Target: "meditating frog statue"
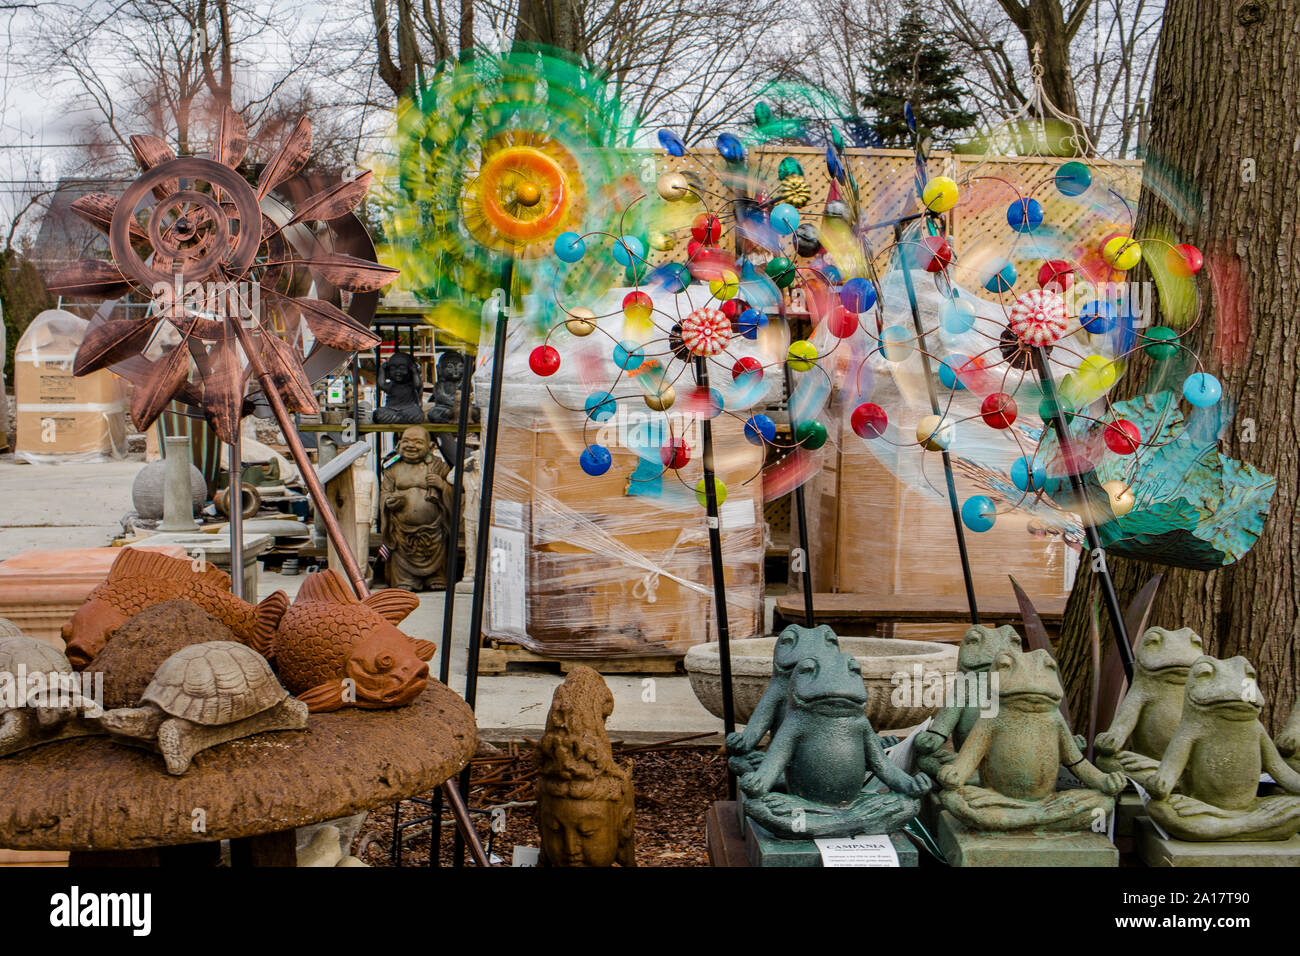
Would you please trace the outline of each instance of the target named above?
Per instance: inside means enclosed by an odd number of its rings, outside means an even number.
[[[781,632],[774,646],[772,677],[743,732],[729,734],[726,741],[732,772],[742,775],[756,768],[763,755],[756,749],[769,730],[774,736],[784,717],[790,679],[798,663],[806,658],[839,659],[841,652],[836,634],[827,626],[809,628],[791,624]]]
[[[1136,648],[1133,680],[1108,729],[1097,735],[1094,743],[1098,767],[1108,772],[1121,771],[1147,788],[1181,720],[1188,672],[1193,663],[1203,655],[1203,642],[1199,635],[1187,628],[1173,631],[1154,626],[1144,633]],[[1123,749],[1127,741],[1131,749]]]
[[[999,703],[996,715],[979,717],[961,746],[956,759],[939,770],[940,801],[958,820],[975,829],[993,831],[1066,831],[1090,829],[1113,810],[1114,797],[1126,784],[1122,773],[1104,774],[1085,759],[1058,708],[1064,693],[1055,662],[1045,648],[1026,653],[1015,650],[1000,651],[993,660],[991,678],[995,678]],[[1056,790],[1060,765],[1066,765],[1086,787],[1080,789]],[[967,782],[978,768],[981,786]]]
[[[1268,772],[1279,786],[1293,794],[1300,794],[1300,774],[1284,761],[1258,718],[1262,707],[1255,668],[1243,657],[1221,660],[1201,655],[1189,670],[1180,722],[1147,789],[1154,799],[1147,805],[1147,813],[1175,839],[1194,842],[1287,840],[1300,830],[1300,797],[1287,795],[1257,796],[1261,769]]]
[[[981,714],[979,704],[969,693],[962,706],[946,706],[936,714],[929,728],[917,736],[914,743],[918,768],[934,777],[943,765],[952,761]],[[1006,625],[995,629],[975,624],[965,632],[958,656],[958,667],[966,688],[970,691],[975,686],[964,676],[987,673],[998,653],[1008,650],[1019,651],[1022,646],[1021,636],[1013,627]],[[942,749],[944,742],[952,740],[952,751]]]
[[[755,769],[741,777],[740,786],[748,798],[744,805],[746,815],[780,838],[797,839],[887,833],[900,829],[919,813],[919,798],[933,786],[926,774],[908,775],[890,760],[864,712],[866,694],[858,661],[851,654],[822,654],[801,659],[788,679],[784,718]],[[783,778],[787,792],[774,792]],[[867,783],[868,771],[876,777]]]

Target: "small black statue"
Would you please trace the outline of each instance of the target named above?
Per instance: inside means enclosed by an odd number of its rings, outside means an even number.
[[[427,420],[432,423],[456,423],[459,417],[460,399],[460,389],[466,383],[468,362],[465,354],[454,351],[446,351],[440,356],[437,365],[437,375],[432,402],[428,409]],[[454,468],[457,456],[456,437],[454,433],[442,433],[437,436],[438,449],[445,461]],[[478,409],[471,407],[471,422],[478,419]]]
[[[415,424],[424,422],[424,410],[422,404],[423,381],[418,362],[410,355],[397,350],[382,366],[378,387],[384,395],[383,404],[374,410],[373,421],[378,424]]]

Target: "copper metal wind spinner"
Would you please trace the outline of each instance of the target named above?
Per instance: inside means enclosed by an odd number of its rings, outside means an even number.
[[[132,417],[140,431],[148,428],[173,397],[202,410],[223,442],[235,442],[251,372],[279,419],[284,410],[312,413],[318,409],[303,357],[303,324],[315,340],[311,355],[323,350],[327,359],[376,345],[379,337],[330,300],[340,289],[358,296],[375,293],[397,277],[397,270],[375,263],[368,238],[353,251],[369,252],[369,259],[339,251],[323,224],[349,215],[365,196],[372,178],[369,170],[314,192],[290,206],[285,194],[303,193],[300,173],[309,158],[312,140],[309,121],[301,119],[251,186],[236,169],[248,149],[248,131],[239,115],[227,106],[222,113],[211,157],[178,157],[157,136],[131,136],[131,148],[143,172],[119,199],[99,192],[79,198],[71,208],[107,235],[113,261],[83,260],[53,276],[48,289],[57,294],[118,298],[130,292],[148,299],[148,311],[139,317],[113,318],[114,309],[100,310],[77,354],[73,374],[82,375],[107,367],[133,382]]]

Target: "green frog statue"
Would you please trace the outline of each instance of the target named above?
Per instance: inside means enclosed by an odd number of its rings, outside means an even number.
[[[1180,721],[1147,788],[1153,798],[1147,805],[1147,813],[1175,839],[1192,842],[1249,841],[1283,841],[1300,832],[1300,795],[1257,796],[1261,770],[1267,771],[1278,785],[1291,794],[1300,794],[1300,774],[1285,762],[1259,719],[1262,706],[1255,669],[1243,656],[1222,660],[1200,655],[1189,668]]]
[[[729,734],[726,741],[730,769],[739,776],[757,768],[763,753],[757,749],[763,738],[770,732],[775,735],[785,715],[790,679],[798,663],[806,658],[837,659],[841,654],[837,636],[831,628],[823,626],[809,628],[791,624],[779,635],[774,646],[772,675],[743,732]]]
[[[1086,760],[1058,707],[1064,695],[1055,660],[1044,648],[1028,653],[1010,649],[997,652],[991,664],[991,678],[996,679],[998,706],[996,713],[979,715],[953,761],[938,770],[941,805],[969,827],[986,831],[1069,831],[1089,829],[1113,811],[1114,797],[1126,785],[1123,773],[1105,774]],[[1079,789],[1057,790],[1058,772],[1063,764],[1085,785]],[[969,783],[978,769],[980,785]]]
[[[784,678],[785,692],[783,715],[768,748],[753,762],[755,767],[740,778],[740,787],[746,796],[744,814],[779,838],[797,840],[895,832],[913,819],[921,808],[919,798],[930,790],[933,782],[923,773],[911,777],[891,761],[864,712],[867,697],[859,663],[852,655],[829,651],[824,636],[810,644],[817,652],[800,660]]]
[[[1094,739],[1098,767],[1108,772],[1121,771],[1147,789],[1180,722],[1189,669],[1204,654],[1202,638],[1189,628],[1172,631],[1154,626],[1145,631],[1136,648],[1133,680],[1116,713],[1110,727]],[[1130,749],[1123,749],[1127,741]]]
[[[917,755],[917,767],[931,776],[937,776],[940,768],[953,760],[980,716],[980,706],[973,691],[975,686],[969,677],[988,673],[995,658],[1001,651],[1021,651],[1022,637],[1013,627],[1007,625],[995,629],[975,624],[965,632],[958,656],[959,679],[966,689],[966,699],[959,705],[945,706],[936,714],[929,728],[917,736],[913,746]],[[952,750],[941,749],[947,740],[952,740]]]

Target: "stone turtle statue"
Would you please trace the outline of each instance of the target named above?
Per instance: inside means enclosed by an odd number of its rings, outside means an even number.
[[[1187,677],[1181,718],[1148,788],[1153,798],[1146,812],[1174,838],[1194,842],[1287,840],[1300,830],[1300,797],[1291,795],[1257,796],[1261,770],[1267,771],[1278,785],[1291,794],[1300,794],[1300,774],[1284,761],[1258,718],[1262,708],[1255,669],[1243,656],[1224,660],[1202,655],[1192,664]]]
[[[1136,648],[1133,680],[1118,709],[1110,727],[1094,739],[1098,767],[1109,772],[1121,771],[1146,788],[1180,722],[1188,673],[1193,663],[1203,655],[1203,640],[1189,628],[1172,631],[1153,626],[1144,633]],[[1132,749],[1123,749],[1127,742]]]
[[[261,732],[305,729],[308,717],[307,705],[290,696],[276,679],[267,660],[255,650],[235,642],[212,642],[188,646],[164,661],[136,707],[105,711],[98,724],[117,740],[161,752],[169,774],[184,774],[196,754],[212,746]]]
[[[100,714],[97,702],[82,695],[83,684],[62,652],[49,643],[24,636],[19,633],[0,638],[0,758],[48,742],[103,733],[90,719]]]
[[[1098,819],[1098,811],[1108,816],[1113,810],[1115,796],[1126,783],[1123,773],[1105,774],[1086,760],[1058,708],[1064,693],[1055,662],[1045,648],[1028,653],[1011,650],[1000,651],[994,658],[991,673],[997,677],[998,707],[997,714],[980,716],[959,750],[956,759],[939,770],[940,802],[962,822],[975,829],[990,831],[1066,831],[1090,829]],[[1086,786],[1082,789],[1057,790],[1058,772],[1063,764]],[[968,783],[978,768],[981,786]]]
[[[929,728],[917,736],[914,745],[919,769],[935,777],[940,768],[953,760],[980,716],[980,708],[974,693],[976,682],[973,678],[987,673],[998,654],[1004,651],[1020,651],[1022,647],[1021,635],[1009,624],[995,629],[975,624],[966,631],[959,650],[958,669],[967,697],[960,705],[945,706],[935,716]],[[948,740],[952,745],[952,750],[942,749]]]
[[[744,805],[746,815],[778,837],[789,839],[847,836],[863,833],[888,833],[900,829],[919,813],[919,798],[933,786],[926,774],[908,775],[890,760],[864,712],[867,697],[858,661],[850,654],[822,655],[802,659],[789,677],[784,716],[758,766],[739,780],[747,799]],[[787,793],[775,791],[783,779]],[[880,792],[881,783],[893,792]],[[868,783],[868,771],[876,778]]]
[[[757,749],[764,736],[770,732],[775,735],[785,715],[790,679],[800,661],[810,658],[833,661],[842,655],[836,634],[827,626],[808,628],[791,624],[780,633],[774,646],[772,677],[743,732],[734,732],[727,737],[726,746],[732,771],[742,775],[756,768],[761,756]]]

